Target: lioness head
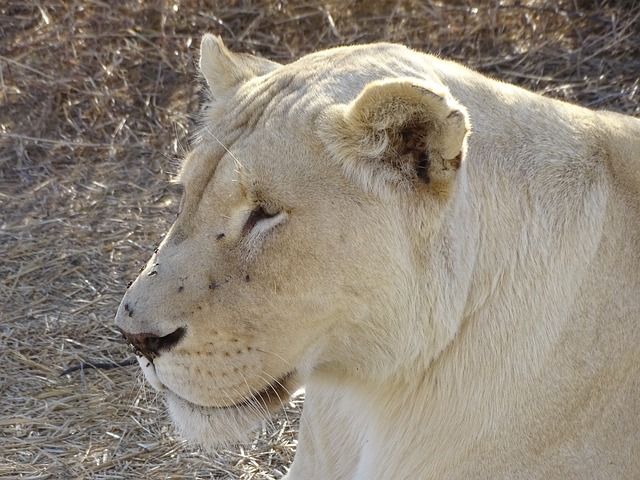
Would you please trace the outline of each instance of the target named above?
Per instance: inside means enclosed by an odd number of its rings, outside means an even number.
[[[165,395],[174,421],[187,438],[207,444],[238,440],[269,412],[280,409],[284,400],[314,375],[345,376],[383,381],[405,362],[428,361],[444,341],[438,328],[418,315],[428,309],[429,295],[416,295],[419,274],[432,260],[428,251],[431,232],[443,221],[458,187],[468,125],[466,112],[439,82],[415,78],[400,59],[377,65],[373,60],[377,54],[393,59],[396,46],[385,45],[320,52],[284,66],[252,56],[233,54],[216,38],[207,35],[202,42],[200,68],[212,92],[194,148],[186,157],[177,181],[185,187],[180,214],[149,263],[125,294],[115,321],[129,342],[137,348],[140,364],[149,382]]]

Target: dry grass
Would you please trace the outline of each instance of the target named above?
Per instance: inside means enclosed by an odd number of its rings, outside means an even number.
[[[175,438],[161,403],[143,383],[136,367],[79,371],[60,377],[62,370],[83,361],[119,361],[130,357],[111,321],[126,284],[146,259],[174,216],[176,197],[166,183],[187,144],[201,96],[194,65],[199,38],[205,30],[221,34],[233,49],[257,53],[282,62],[326,46],[383,40],[396,41],[460,60],[490,74],[552,96],[591,106],[640,115],[639,99],[640,45],[640,5],[633,1],[575,0],[543,1],[341,1],[313,2],[249,0],[211,1],[160,1],[52,0],[46,2],[5,0],[0,6],[0,338],[0,478],[281,478],[293,454],[300,401],[290,406],[288,414],[265,425],[252,444],[211,455],[192,450]]]

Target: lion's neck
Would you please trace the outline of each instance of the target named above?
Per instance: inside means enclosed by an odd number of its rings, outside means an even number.
[[[384,382],[320,375],[309,382],[296,467],[302,469],[306,458],[313,458],[314,466],[307,465],[308,471],[320,472],[317,478],[387,479],[392,478],[443,478],[456,471],[461,479],[471,463],[478,472],[481,453],[504,447],[504,435],[514,437],[507,448],[524,449],[517,431],[524,426],[544,443],[545,432],[536,432],[536,418],[547,418],[560,412],[564,396],[596,379],[571,379],[558,372],[557,363],[569,361],[559,346],[575,313],[571,299],[577,296],[601,236],[605,196],[597,185],[584,189],[574,202],[549,211],[544,197],[534,196],[535,182],[548,181],[532,168],[529,186],[511,183],[508,165],[502,177],[490,176],[497,163],[510,161],[479,151],[476,164],[466,172],[481,189],[472,189],[463,184],[464,195],[452,206],[448,221],[443,223],[442,236],[432,239],[431,252],[416,288],[421,288],[425,327],[437,337],[420,356],[402,367]],[[561,183],[540,190],[560,195]],[[406,457],[385,457],[387,451],[406,452]],[[495,474],[497,467],[487,460],[486,471]],[[433,285],[448,285],[435,293],[429,287]],[[547,396],[557,397],[553,402],[534,400]],[[434,271],[447,281],[429,279]],[[345,463],[345,449],[353,453]],[[539,405],[551,405],[544,412]]]
[[[637,376],[628,375],[629,365],[637,365],[637,283],[611,282],[608,288],[597,277],[616,272],[638,272],[637,255],[615,256],[630,244],[623,234],[638,231],[629,225],[630,209],[611,210],[608,204],[625,205],[625,199],[615,199],[597,152],[573,127],[593,122],[592,114],[565,107],[566,112],[554,111],[553,123],[537,113],[524,121],[505,124],[504,118],[515,118],[510,108],[538,112],[541,107],[526,109],[531,95],[510,89],[509,100],[489,110],[474,102],[483,92],[473,92],[463,78],[457,91],[451,90],[470,110],[474,127],[461,189],[439,234],[432,238],[415,281],[416,295],[422,299],[421,312],[425,330],[438,338],[424,347],[422,356],[404,364],[387,379],[366,381],[356,375],[317,375],[308,382],[299,446],[290,478],[400,479],[491,478],[569,478],[561,472],[574,472],[572,478],[611,477],[561,455],[578,451],[577,459],[596,458],[595,467],[604,469],[616,452],[625,452],[638,436],[632,418],[626,436],[621,434],[625,427],[615,423],[623,402],[637,402]],[[584,455],[585,445],[593,450]],[[561,107],[548,104],[547,110]]]

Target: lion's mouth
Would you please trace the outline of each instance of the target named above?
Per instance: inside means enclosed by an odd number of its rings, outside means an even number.
[[[158,379],[153,363],[143,358],[139,358],[139,363],[144,373],[147,380],[158,391],[169,395],[173,395],[181,400],[190,404],[194,407],[206,409],[222,410],[251,408],[262,410],[273,411],[282,408],[283,404],[290,398],[298,387],[294,379],[296,370],[292,370],[266,386],[257,392],[250,392],[250,395],[234,403],[227,405],[203,405],[192,401],[173,389],[169,388]]]
[[[224,406],[210,406],[198,404],[186,399],[175,392],[165,387],[163,393],[174,424],[183,436],[194,443],[210,447],[246,441],[250,432],[265,419],[285,408],[290,397],[300,387],[297,373],[293,371],[273,382],[261,390],[235,403]]]
[[[282,409],[287,401],[295,392],[295,384],[292,380],[295,376],[295,371],[291,371],[265,387],[259,391],[251,394],[243,399],[228,405],[202,405],[185,398],[177,392],[165,388],[165,394],[172,394],[196,408],[212,411],[218,411],[241,410],[250,409],[254,411],[272,412]]]

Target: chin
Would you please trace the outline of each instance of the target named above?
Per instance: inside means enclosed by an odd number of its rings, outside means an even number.
[[[223,407],[209,407],[197,405],[186,400],[171,392],[165,392],[165,399],[173,422],[182,437],[193,444],[209,448],[222,447],[231,444],[247,441],[249,433],[254,430],[261,420],[266,416],[265,412],[241,406]]]
[[[163,392],[173,422],[182,437],[193,444],[208,448],[217,448],[228,445],[247,441],[250,433],[256,429],[264,419],[269,418],[272,414],[282,410],[292,395],[299,387],[296,372],[291,372],[278,381],[239,403],[233,405],[220,407],[198,405],[183,398],[177,394],[165,388]]]

